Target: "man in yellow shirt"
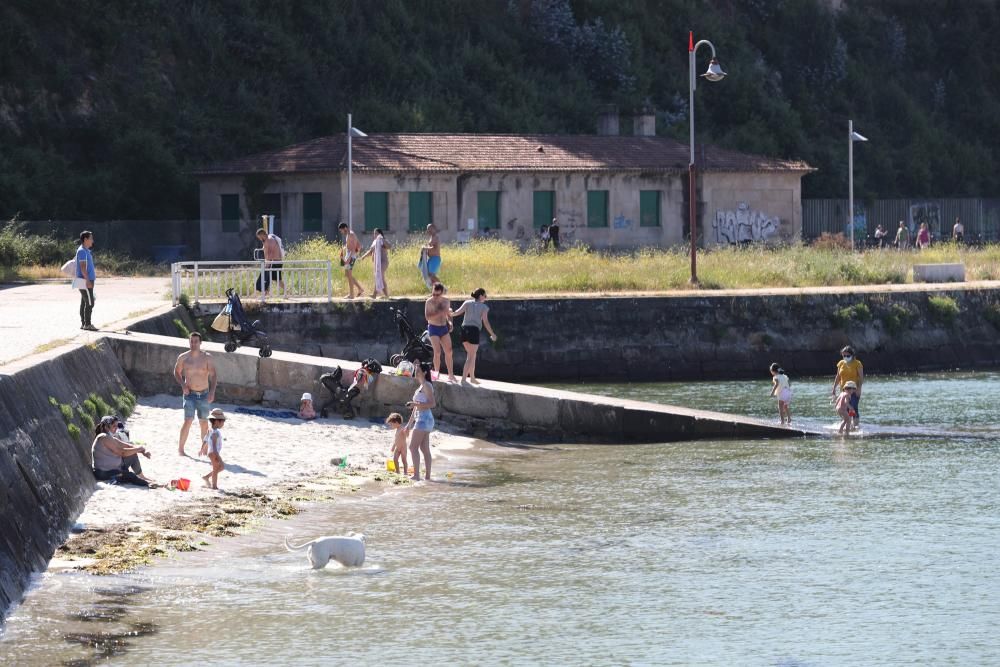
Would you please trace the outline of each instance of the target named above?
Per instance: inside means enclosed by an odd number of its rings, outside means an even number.
[[[855,356],[854,349],[850,346],[845,346],[841,351],[842,359],[837,365],[837,371],[833,382],[832,393],[835,397],[838,392],[838,386],[842,387],[848,382],[855,382],[857,390],[852,394],[851,403],[854,413],[854,427],[857,428],[860,420],[859,402],[861,396],[864,377],[863,365]]]

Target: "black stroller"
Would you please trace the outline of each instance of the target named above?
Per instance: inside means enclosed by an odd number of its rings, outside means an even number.
[[[331,393],[331,398],[324,403],[320,410],[320,416],[327,417],[331,408],[342,415],[343,419],[353,419],[357,412],[351,403],[357,396],[370,387],[381,372],[382,366],[374,359],[369,358],[364,360],[354,376],[352,384],[346,388],[342,384],[343,371],[339,366],[332,372],[323,374],[320,379],[321,383]]]
[[[390,366],[397,367],[401,361],[405,360],[410,362],[429,361],[433,358],[433,348],[430,342],[430,337],[426,330],[418,336],[408,321],[401,309],[391,309],[393,313],[402,340],[404,344],[400,353],[391,355],[389,360]]]
[[[226,291],[228,302],[213,324],[214,329],[227,334],[228,339],[224,346],[225,352],[234,352],[240,345],[245,345],[252,339],[257,339],[259,343],[259,357],[266,358],[272,356],[272,350],[265,332],[260,329],[261,324],[259,320],[249,321],[243,308],[239,297],[231,287]]]

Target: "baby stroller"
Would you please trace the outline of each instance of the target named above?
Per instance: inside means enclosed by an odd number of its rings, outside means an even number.
[[[250,340],[255,338],[259,340],[259,356],[263,358],[271,357],[272,351],[266,333],[260,329],[260,320],[249,321],[242,306],[240,298],[231,287],[225,291],[228,300],[226,305],[213,322],[212,328],[228,335],[228,339],[224,346],[225,352],[233,352],[241,345],[247,344]]]
[[[433,357],[433,348],[430,342],[430,337],[426,330],[418,336],[408,321],[401,309],[391,309],[393,313],[402,340],[404,344],[400,353],[391,355],[389,361],[391,366],[396,367],[404,360],[412,362],[423,361],[430,361]]]
[[[372,385],[382,369],[381,365],[374,359],[369,358],[363,361],[360,368],[355,373],[352,384],[346,389],[341,382],[343,371],[340,367],[329,373],[323,374],[320,379],[321,383],[331,394],[331,398],[324,403],[320,410],[320,415],[326,418],[331,407],[341,414],[344,419],[353,419],[356,412],[351,403],[353,399]]]

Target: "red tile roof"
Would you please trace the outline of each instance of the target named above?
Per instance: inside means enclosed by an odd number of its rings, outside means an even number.
[[[382,133],[352,140],[353,172],[469,172],[551,171],[564,172],[589,171],[687,171],[689,157],[689,145],[667,138],[641,136]],[[328,172],[347,170],[347,135],[338,134],[194,170],[195,175],[212,175],[262,173]],[[730,172],[750,172],[815,171],[804,161],[768,158],[707,146],[697,145],[699,170]]]

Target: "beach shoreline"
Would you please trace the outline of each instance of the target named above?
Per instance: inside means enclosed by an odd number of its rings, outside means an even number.
[[[183,419],[180,397],[162,394],[141,398],[126,424],[133,442],[143,444],[152,454],[152,459],[140,458],[144,474],[162,485],[183,477],[190,480],[190,491],[98,483],[65,543],[57,549],[47,568],[52,571],[74,569],[103,575],[130,571],[175,552],[198,550],[210,540],[249,532],[262,521],[295,515],[309,502],[327,502],[361,493],[378,493],[388,486],[418,486],[405,475],[387,472],[386,459],[391,457],[392,434],[379,420],[326,418],[307,421],[266,410],[217,403],[226,412],[225,443],[221,454],[227,469],[219,475],[219,491],[206,487],[200,478],[210,470],[209,458],[196,456],[201,445],[198,421],[193,422],[185,447],[186,457],[178,454],[178,435]],[[475,439],[436,430],[431,439],[434,459],[433,478],[444,479],[448,453],[473,448]]]

